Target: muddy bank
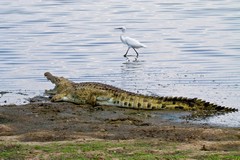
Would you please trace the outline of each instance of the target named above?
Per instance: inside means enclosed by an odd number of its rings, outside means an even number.
[[[88,138],[94,138],[110,140],[142,139],[153,138],[157,138],[158,140],[182,142],[197,141],[232,141],[239,142],[240,138],[240,128],[235,128],[213,127],[212,126],[191,124],[187,121],[175,122],[162,118],[167,115],[172,115],[175,119],[174,115],[178,115],[185,114],[183,113],[176,113],[172,111],[150,111],[136,110],[104,106],[94,107],[86,105],[77,105],[63,102],[59,103],[43,102],[35,102],[24,105],[4,105],[0,106],[0,140],[3,141],[7,140],[28,142],[31,141],[43,142],[72,140]]]

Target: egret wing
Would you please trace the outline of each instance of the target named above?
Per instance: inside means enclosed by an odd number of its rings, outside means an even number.
[[[125,42],[129,47],[136,48],[147,47],[145,45],[141,43],[137,40],[129,37],[125,37]]]

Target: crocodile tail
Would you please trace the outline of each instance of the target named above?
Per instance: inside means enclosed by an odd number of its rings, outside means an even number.
[[[115,98],[113,98],[113,103],[112,105],[129,108],[142,109],[152,110],[161,109],[168,109],[177,110],[175,109],[182,110],[194,110],[199,111],[203,110],[227,112],[233,112],[238,111],[238,109],[221,106],[199,99],[195,98],[177,97],[162,97],[146,96],[138,94],[131,93],[127,92],[129,93],[115,94]]]
[[[211,111],[228,112],[235,112],[239,110],[235,108],[231,108],[214,104],[201,99],[195,98],[177,97],[162,97],[163,101],[170,102],[172,102],[172,104],[176,104],[177,105],[173,106],[175,109],[180,108],[178,109],[191,110],[200,110]]]

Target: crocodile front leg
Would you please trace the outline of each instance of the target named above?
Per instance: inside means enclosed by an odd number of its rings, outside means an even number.
[[[52,97],[51,100],[53,102],[67,101],[71,102],[67,95],[63,93],[59,94],[57,94]]]

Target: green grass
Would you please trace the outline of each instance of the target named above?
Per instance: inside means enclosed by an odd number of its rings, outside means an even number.
[[[28,153],[28,148],[25,147],[25,145],[15,144],[11,144],[3,145],[5,144],[0,144],[0,158],[9,159],[24,159]]]
[[[237,153],[234,154],[233,152],[233,155],[227,154],[228,155],[213,154],[201,156],[194,157],[197,159],[202,160],[222,160],[220,159],[229,160],[240,160],[240,156],[239,152],[237,156]]]
[[[181,143],[171,142],[141,140],[115,141],[104,141],[94,140],[96,141],[76,142],[67,142],[65,143],[61,142],[43,143],[33,144],[10,142],[12,143],[4,142],[0,142],[0,159],[29,159],[33,158],[44,159],[77,159],[81,160],[88,159],[111,159],[115,158],[120,159],[134,160],[157,159],[165,159],[172,160],[192,158],[195,159],[204,159],[211,160],[226,159],[240,160],[240,156],[237,151],[232,151],[222,152],[217,153],[216,151],[201,151],[200,149],[197,151],[193,149],[191,150],[185,150],[178,147]]]

